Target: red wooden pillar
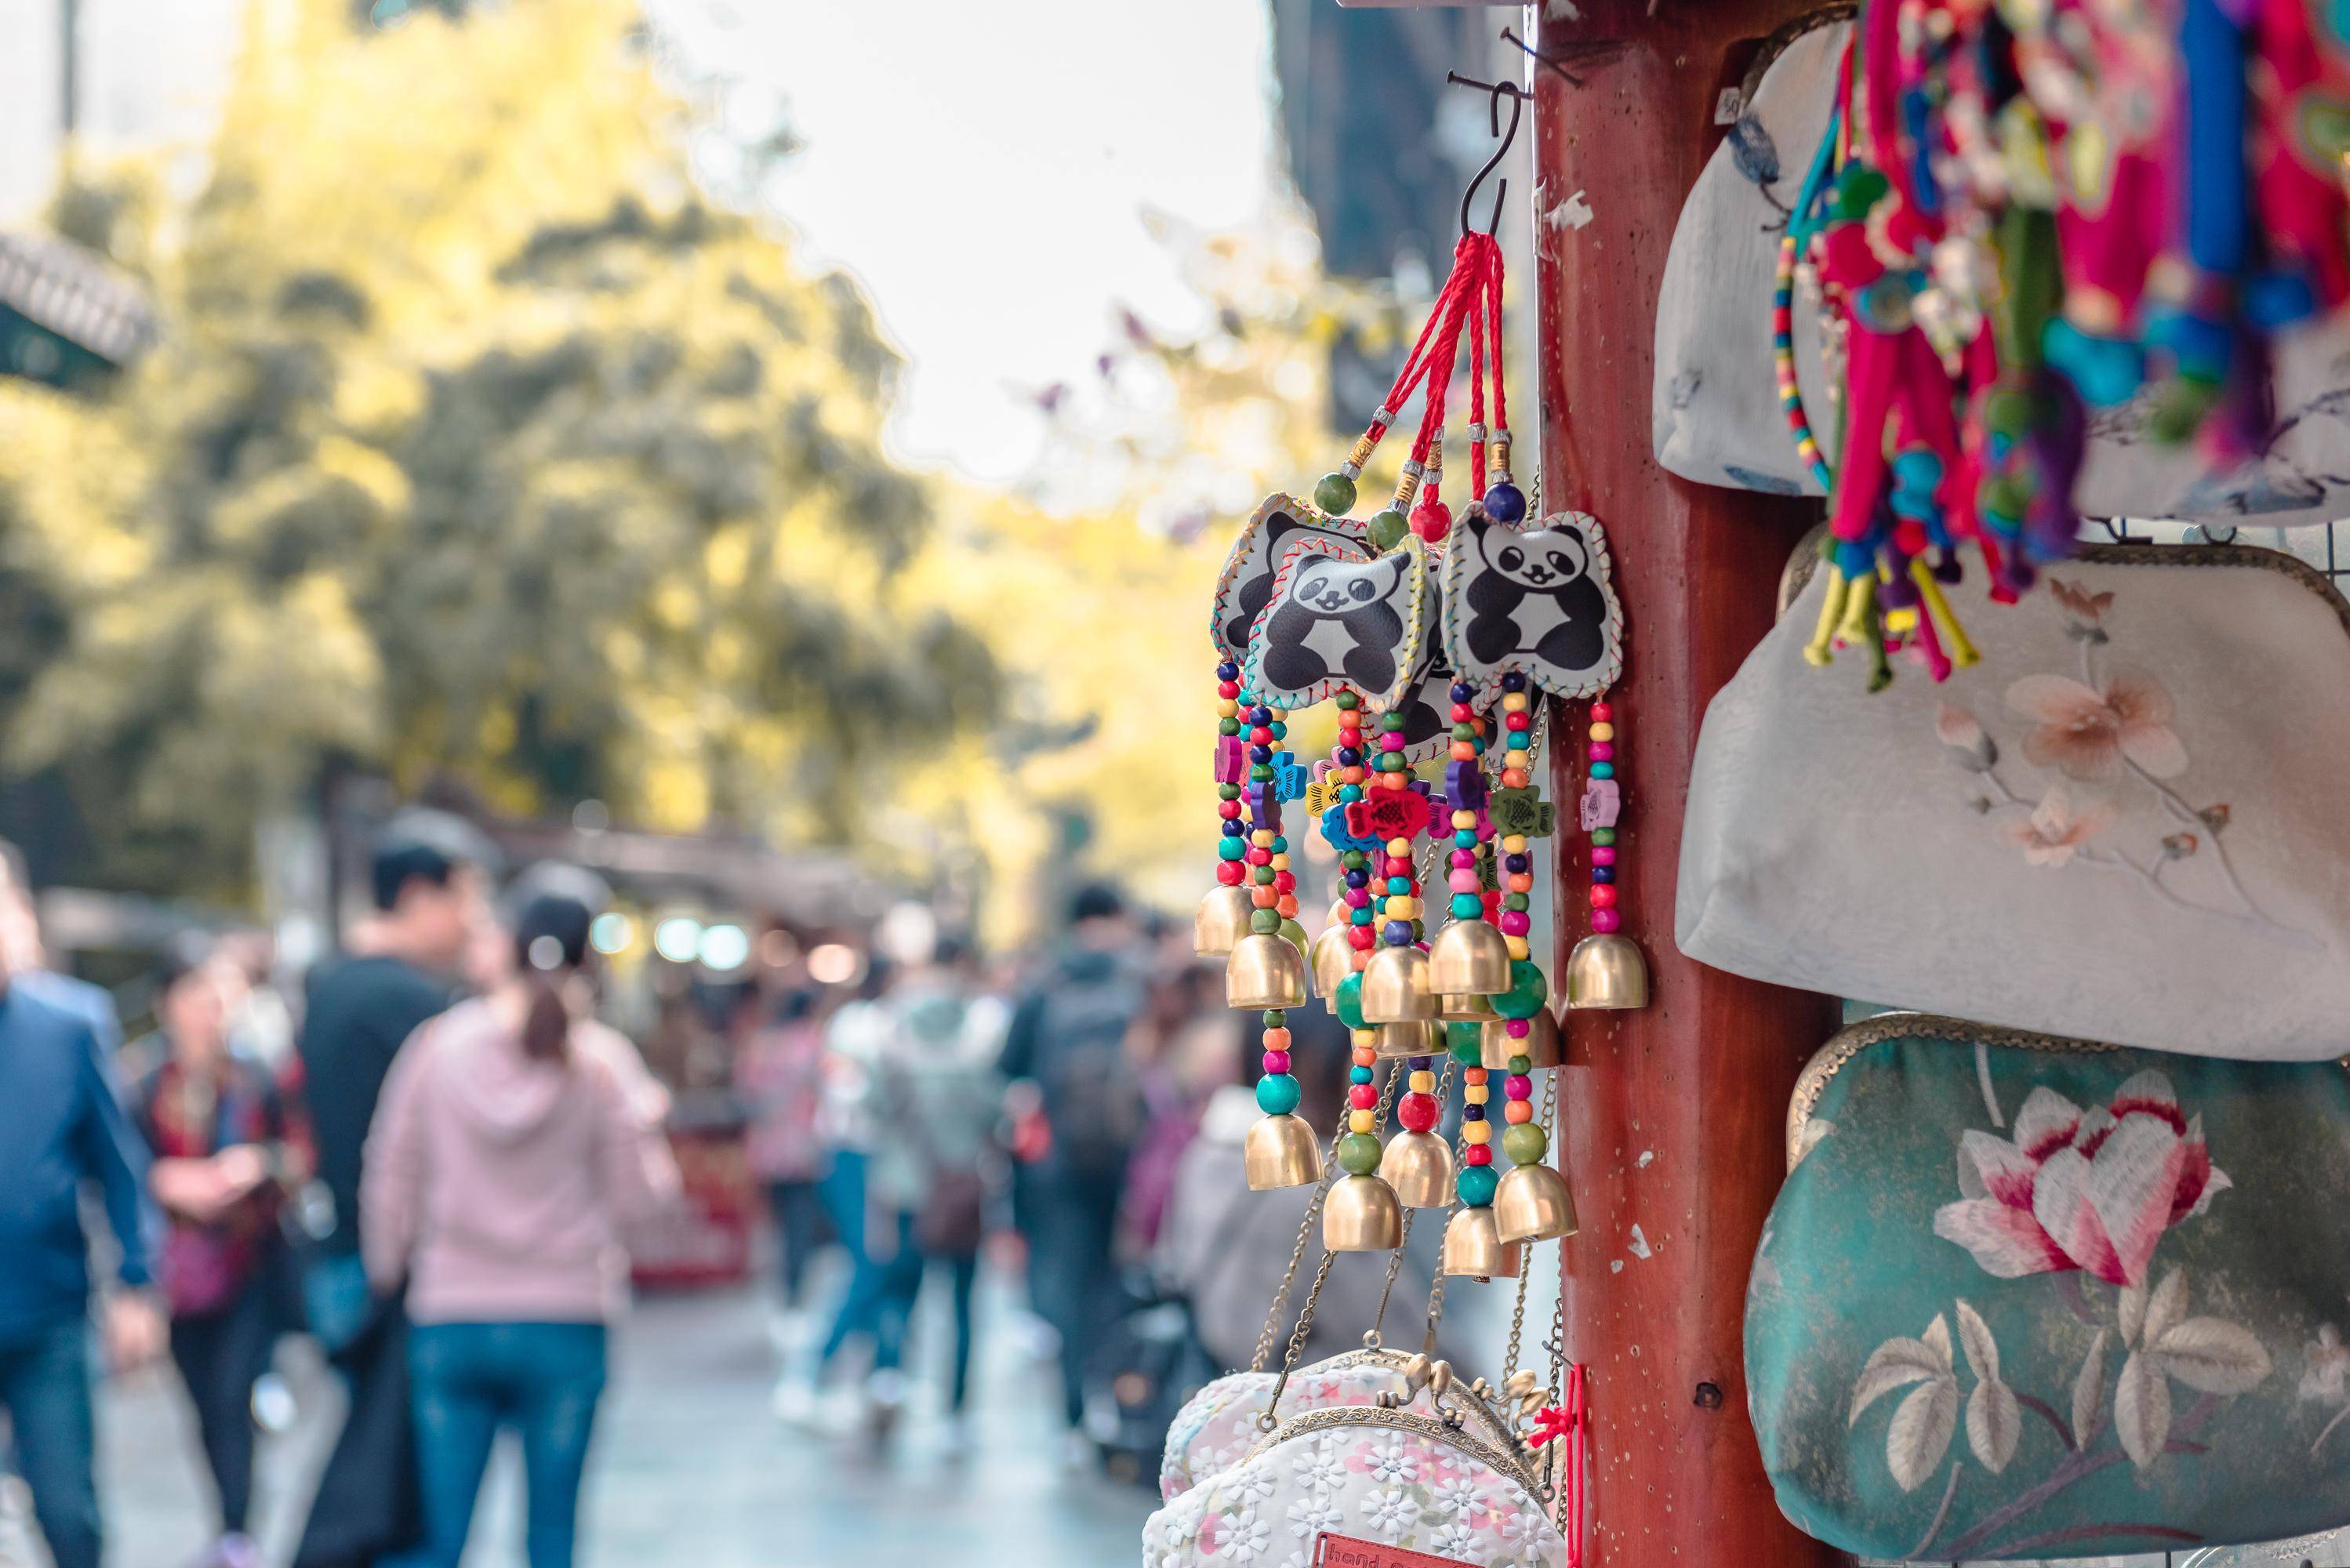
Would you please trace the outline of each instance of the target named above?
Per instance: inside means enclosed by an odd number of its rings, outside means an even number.
[[[1536,69],[1537,216],[1580,192],[1595,216],[1583,227],[1538,227],[1544,506],[1587,509],[1607,527],[1627,619],[1628,650],[1616,726],[1626,797],[1618,883],[1627,924],[1651,964],[1652,1003],[1642,1012],[1572,1013],[1561,1156],[1581,1211],[1582,1231],[1564,1246],[1567,1351],[1590,1367],[1593,1441],[1590,1542],[1595,1568],[1807,1568],[1836,1558],[1785,1524],[1773,1503],[1747,1416],[1741,1334],[1748,1263],[1783,1171],[1783,1117],[1797,1070],[1838,1024],[1832,1000],[1744,981],[1682,959],[1672,940],[1674,880],[1689,767],[1706,704],[1770,625],[1778,572],[1817,505],[1685,483],[1652,462],[1649,431],[1654,304],[1678,211],[1716,140],[1715,101],[1762,37],[1801,8],[1791,0],[1582,0],[1579,19],[1553,4],[1540,32],[1546,49],[1612,39],[1621,47],[1573,63],[1579,87]],[[1583,929],[1584,846],[1572,830],[1559,835],[1561,961]],[[1575,810],[1579,703],[1554,751],[1563,825]]]

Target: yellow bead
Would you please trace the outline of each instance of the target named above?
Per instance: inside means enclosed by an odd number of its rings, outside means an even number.
[[[1463,1094],[1464,1103],[1473,1105],[1482,1105],[1487,1103],[1490,1091],[1487,1085],[1480,1083],[1464,1085]]]
[[[1375,1048],[1379,1038],[1377,1029],[1366,1028],[1351,1031],[1351,1044],[1357,1048]]]
[[[1349,1126],[1351,1131],[1367,1134],[1376,1131],[1376,1114],[1373,1110],[1357,1109],[1350,1112]]]
[[[1526,939],[1522,937],[1504,937],[1508,950],[1512,960],[1527,960],[1530,956],[1530,949]]]
[[[1284,853],[1275,853],[1269,861],[1270,867],[1277,872],[1289,869],[1290,866],[1289,857]]]
[[[1477,824],[1476,812],[1470,810],[1457,810],[1452,813],[1451,821],[1455,829],[1473,829]]]
[[[1253,843],[1257,847],[1269,849],[1275,836],[1270,829],[1261,829],[1254,832],[1252,836]]]
[[[1609,722],[1594,722],[1589,728],[1588,734],[1591,741],[1603,742],[1613,741],[1615,734],[1614,726]]]
[[[1507,835],[1501,839],[1501,847],[1504,853],[1514,854],[1525,853],[1526,847],[1526,838],[1521,835]]]
[[[1389,919],[1407,920],[1417,918],[1419,912],[1419,900],[1405,897],[1392,897],[1387,900],[1384,909],[1385,917]]]
[[[1389,840],[1386,847],[1388,854],[1392,857],[1408,857],[1412,850],[1409,839],[1399,837]]]
[[[1427,1071],[1419,1071],[1410,1074],[1409,1086],[1412,1092],[1426,1094],[1434,1092],[1436,1080],[1434,1073]]]
[[[1486,1144],[1491,1138],[1490,1124],[1482,1120],[1462,1122],[1461,1127],[1461,1136],[1464,1142],[1472,1145]]]
[[[1238,709],[1237,702],[1228,700],[1218,701],[1218,716],[1227,718],[1236,717]]]
[[[1522,711],[1526,710],[1529,705],[1527,695],[1523,691],[1504,692],[1501,700],[1501,706],[1504,711]]]

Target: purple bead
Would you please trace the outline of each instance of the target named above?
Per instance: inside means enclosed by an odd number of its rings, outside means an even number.
[[[1402,920],[1389,920],[1383,928],[1382,935],[1387,946],[1400,947],[1410,945],[1412,940],[1412,929],[1409,922]]]
[[[1408,1067],[1410,1072],[1432,1071],[1434,1058],[1427,1055],[1419,1055],[1408,1058]]]
[[[1531,856],[1523,854],[1511,854],[1504,857],[1505,869],[1511,873],[1523,874],[1532,870]]]
[[[1526,502],[1523,492],[1513,483],[1503,482],[1490,485],[1482,500],[1487,514],[1503,524],[1514,524],[1523,519],[1526,511]]]
[[[1369,879],[1367,872],[1361,870],[1349,870],[1345,875],[1346,885],[1350,888],[1359,888],[1367,887]]]
[[[1463,1105],[1461,1113],[1463,1121],[1482,1121],[1486,1119],[1486,1109],[1483,1105]]]
[[[1337,764],[1342,767],[1359,766],[1363,760],[1363,754],[1359,749],[1349,747],[1337,748],[1336,758]]]

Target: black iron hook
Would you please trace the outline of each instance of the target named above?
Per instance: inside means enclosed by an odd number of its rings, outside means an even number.
[[[1460,228],[1464,238],[1471,234],[1470,207],[1483,181],[1492,175],[1511,150],[1522,121],[1526,96],[1525,89],[1508,82],[1485,82],[1448,72],[1447,82],[1469,86],[1489,92],[1489,129],[1500,143],[1477,172],[1463,193],[1460,212]],[[1500,180],[1486,234],[1495,234],[1507,190],[1507,176]],[[1511,99],[1513,112],[1506,133],[1503,130],[1499,117],[1499,105],[1504,95]]]

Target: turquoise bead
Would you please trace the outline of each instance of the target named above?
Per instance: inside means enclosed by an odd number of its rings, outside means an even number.
[[[1349,909],[1349,919],[1352,923],[1357,925],[1369,925],[1376,917],[1368,905],[1363,907]]]
[[[1396,896],[1407,896],[1411,888],[1409,877],[1390,877],[1387,882],[1387,890],[1388,894]]]
[[[1332,1002],[1333,1010],[1343,1024],[1350,1030],[1360,1030],[1367,1027],[1361,1012],[1362,974],[1359,971],[1347,975],[1336,986]]]
[[[1615,766],[1610,761],[1590,763],[1590,771],[1593,777],[1602,779],[1609,779],[1615,777]]]
[[[1454,894],[1451,901],[1451,912],[1457,918],[1465,919],[1476,918],[1481,912],[1482,908],[1482,899],[1476,895],[1465,893]]]
[[[1357,1065],[1349,1068],[1349,1082],[1358,1084],[1368,1084],[1375,1081],[1375,1074],[1373,1069],[1367,1066]]]
[[[1294,1075],[1267,1075],[1260,1079],[1256,1086],[1256,1100],[1262,1111],[1268,1116],[1286,1115],[1295,1111],[1301,1101],[1301,1088]]]
[[[1218,851],[1221,859],[1235,861],[1243,859],[1247,846],[1239,838],[1231,838],[1219,841]]]
[[[1477,836],[1474,828],[1455,830],[1453,837],[1457,847],[1473,850],[1477,845]]]
[[[1529,1019],[1545,1004],[1548,993],[1546,979],[1539,966],[1527,960],[1513,960],[1511,966],[1511,990],[1492,998],[1493,1012],[1505,1019],[1515,1020]]]
[[[1496,1191],[1499,1179],[1491,1166],[1462,1166],[1456,1176],[1456,1189],[1462,1203],[1473,1209],[1490,1206]]]

